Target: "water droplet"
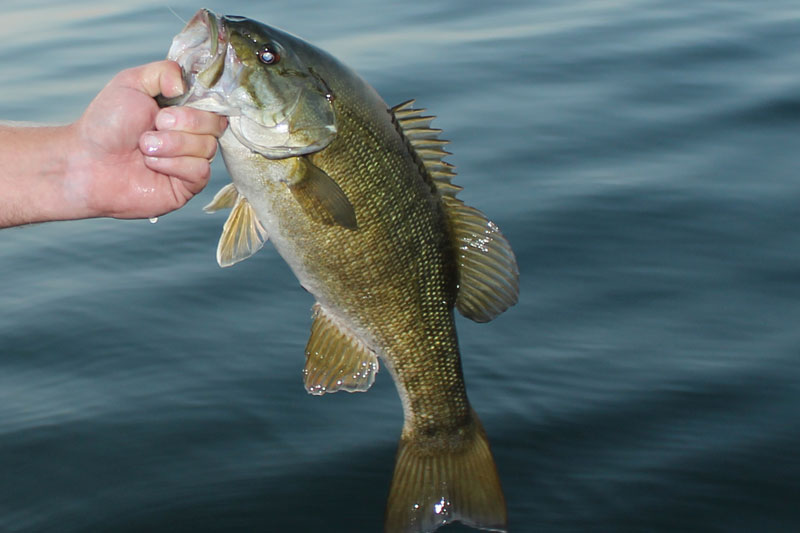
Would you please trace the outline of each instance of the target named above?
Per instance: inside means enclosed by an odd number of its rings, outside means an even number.
[[[149,217],[149,221],[151,224],[155,224],[158,220],[158,217],[151,217],[150,219]]]
[[[438,503],[434,504],[434,512],[439,515],[444,515],[449,513],[448,507],[450,506],[450,502],[443,497]]]

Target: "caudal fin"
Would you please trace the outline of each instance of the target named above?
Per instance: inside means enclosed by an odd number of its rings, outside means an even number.
[[[430,533],[442,525],[458,521],[475,528],[493,531],[505,532],[507,520],[506,505],[496,468],[484,430],[475,414],[474,425],[470,435],[461,444],[452,446],[434,446],[416,441],[412,438],[401,439],[397,455],[395,470],[388,501],[385,522],[385,533]]]

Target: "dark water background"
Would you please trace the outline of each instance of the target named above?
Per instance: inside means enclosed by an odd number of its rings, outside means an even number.
[[[487,326],[458,321],[469,394],[487,426],[508,500],[512,531],[797,531],[800,519],[800,1],[788,1],[369,2],[237,1],[204,3],[216,11],[259,19],[305,37],[354,66],[391,104],[413,97],[435,114],[452,146],[464,199],[493,217],[515,247],[521,270],[520,304]],[[379,531],[402,418],[400,402],[385,371],[368,394],[305,395],[300,375],[312,302],[271,246],[231,269],[218,269],[213,254],[225,215],[205,216],[200,209],[229,178],[218,159],[211,186],[185,208],[150,225],[147,221],[89,220],[0,231],[0,532]],[[3,0],[0,118],[70,122],[116,71],[163,57],[181,24],[162,2]],[[168,4],[186,20],[202,5],[181,0]]]

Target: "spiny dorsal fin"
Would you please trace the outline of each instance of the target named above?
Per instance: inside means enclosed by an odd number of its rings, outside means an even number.
[[[360,392],[368,390],[374,381],[379,366],[376,354],[345,328],[341,326],[325,312],[318,303],[313,306],[313,323],[310,337],[306,349],[306,363],[303,371],[306,390],[311,394],[318,395],[344,390],[350,392]]]
[[[219,265],[224,268],[248,258],[257,252],[269,238],[267,232],[260,222],[251,206],[245,197],[237,193],[236,201],[230,214],[223,227],[217,250],[217,260]],[[229,202],[227,196],[230,192],[223,189],[217,196],[225,192],[226,196],[220,199],[219,204],[225,205]],[[217,202],[213,201],[208,207],[216,206]]]
[[[444,157],[451,154],[442,148],[450,142],[439,138],[440,129],[431,128],[430,124],[435,117],[423,115],[425,108],[416,109],[412,107],[416,100],[409,100],[394,107],[390,110],[403,135],[408,141],[412,149],[422,162],[426,170],[431,177],[440,195],[454,197],[462,188],[450,183],[454,175],[453,166],[443,160]]]
[[[465,316],[478,322],[488,322],[517,302],[519,290],[519,271],[514,254],[509,244],[496,225],[477,209],[468,206],[455,197],[462,188],[450,182],[455,175],[453,166],[442,160],[449,153],[441,148],[448,142],[438,139],[440,131],[429,127],[434,116],[423,116],[425,109],[413,109],[414,100],[410,100],[390,109],[398,126],[430,176],[440,196],[449,221],[459,266],[459,290],[456,302],[457,309]]]

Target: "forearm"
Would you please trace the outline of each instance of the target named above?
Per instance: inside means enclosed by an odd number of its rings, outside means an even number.
[[[181,207],[207,184],[210,174],[210,162],[216,151],[216,141],[228,125],[225,119],[211,113],[183,107],[160,109],[154,98],[158,93],[170,98],[183,92],[182,73],[179,64],[169,61],[159,61],[121,71],[98,94],[77,121],[67,126],[40,126],[0,122],[0,228],[30,223],[95,217],[140,218],[159,216]]]
[[[37,222],[83,218],[94,216],[88,210],[79,174],[72,167],[73,126],[44,126],[17,124],[0,126],[0,228]]]

